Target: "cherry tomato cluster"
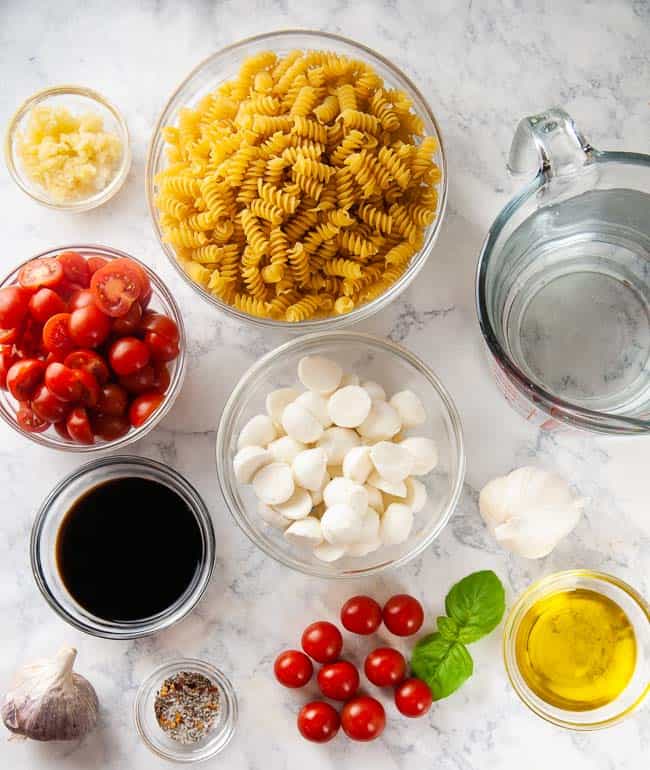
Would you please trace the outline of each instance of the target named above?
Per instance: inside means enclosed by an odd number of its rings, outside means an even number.
[[[69,250],[56,256],[32,260],[19,270],[17,283],[0,289],[0,387],[8,391],[19,403],[16,419],[21,428],[30,432],[43,432],[52,425],[63,438],[81,444],[94,444],[96,437],[111,441],[142,425],[161,404],[170,381],[167,364],[179,354],[179,331],[175,322],[167,316],[147,309],[152,293],[149,278],[139,264],[127,258],[108,260],[99,256],[87,258]]]
[[[305,686],[313,676],[313,660],[322,665],[317,675],[318,686],[323,696],[331,700],[345,702],[341,712],[324,700],[312,700],[303,707],[298,716],[298,729],[304,738],[313,742],[324,743],[334,738],[341,727],[348,737],[357,741],[370,741],[380,736],[387,720],[384,708],[376,698],[359,693],[360,681],[359,671],[353,663],[340,659],[343,648],[343,638],[339,628],[327,621],[317,621],[304,630],[301,640],[302,650],[286,650],[275,659],[274,670],[277,680],[286,687],[297,688]],[[340,612],[341,624],[350,632],[361,635],[369,635],[375,633],[383,621],[390,632],[403,637],[416,633],[422,625],[424,618],[422,606],[414,597],[404,594],[391,597],[382,608],[375,600],[367,596],[354,596],[345,603]],[[390,647],[380,647],[370,652],[364,661],[364,673],[369,682],[380,688],[393,687],[396,707],[404,716],[415,717],[425,714],[431,706],[432,696],[429,687],[421,680],[407,677],[407,662],[399,651]]]

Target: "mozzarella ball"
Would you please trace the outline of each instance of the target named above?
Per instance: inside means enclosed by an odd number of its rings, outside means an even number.
[[[307,490],[297,487],[291,497],[285,502],[275,506],[276,511],[286,518],[293,520],[298,520],[307,517],[313,508],[312,499],[310,494]]]
[[[379,513],[383,513],[385,507],[381,491],[375,487],[365,483],[364,488],[368,495],[368,506]]]
[[[415,513],[420,512],[426,504],[427,500],[427,493],[426,488],[423,483],[414,478],[410,477],[405,480],[407,492],[406,498],[403,502]]]
[[[435,468],[438,462],[438,453],[436,445],[432,439],[421,437],[413,437],[402,440],[399,445],[409,451],[414,458],[414,464],[411,473],[414,475],[425,475]]]
[[[325,430],[317,443],[327,453],[327,465],[341,465],[347,452],[352,448],[361,444],[359,437],[355,431],[347,428],[337,427],[332,427]]]
[[[306,445],[288,436],[282,436],[269,444],[267,450],[275,461],[292,464],[296,456],[307,448]]]
[[[385,440],[389,440],[399,432],[401,428],[401,422],[397,411],[385,401],[373,401],[371,409],[367,417],[361,424],[358,429],[361,436],[369,441],[374,442]]]
[[[362,516],[368,508],[368,496],[366,491],[363,486],[359,485],[344,477],[339,477],[331,480],[323,491],[323,498],[326,506],[329,508],[338,504],[344,504],[350,506],[358,515]]]
[[[396,545],[402,543],[409,537],[413,523],[413,514],[410,508],[404,504],[392,503],[383,514],[380,525],[380,537],[383,544],[388,545]]]
[[[372,470],[372,463],[370,459],[370,448],[366,446],[359,446],[351,449],[347,452],[343,460],[342,472],[345,477],[359,484],[364,484]]]
[[[381,540],[379,536],[380,520],[378,513],[371,508],[368,508],[363,518],[361,534],[358,542],[347,547],[349,555],[357,557],[365,556],[369,553],[378,549],[381,545]]]
[[[314,507],[320,505],[323,501],[323,494],[322,490],[311,490],[310,493],[312,501],[312,504]]]
[[[365,556],[379,549],[383,543],[378,535],[376,539],[370,542],[361,542],[350,545],[346,547],[346,555],[357,558]]]
[[[335,545],[348,545],[357,542],[362,531],[363,517],[349,505],[343,504],[338,504],[327,508],[320,521],[322,529],[323,537],[329,542]]]
[[[292,463],[292,467],[294,478],[298,485],[310,491],[316,491],[322,489],[326,471],[327,458],[324,449],[318,448],[305,450],[297,455]]]
[[[361,387],[365,389],[370,397],[374,401],[386,401],[386,394],[384,388],[378,383],[374,381],[369,380],[362,383]]]
[[[293,494],[295,486],[294,484],[291,466],[285,463],[273,462],[259,469],[253,478],[253,488],[258,498],[268,505],[275,506],[288,500]]]
[[[299,404],[292,402],[284,409],[281,422],[284,429],[291,438],[304,443],[310,443],[318,441],[323,433],[323,428],[321,424],[309,411]]]
[[[250,484],[253,477],[260,468],[271,462],[273,458],[270,452],[258,446],[248,446],[241,449],[234,457],[233,464],[235,476],[238,482],[244,484]]]
[[[398,483],[408,477],[411,472],[414,465],[414,459],[411,453],[403,446],[386,441],[381,441],[370,448],[370,458],[379,475],[386,480],[392,483]]]
[[[297,546],[313,548],[319,545],[323,539],[320,519],[310,516],[296,521],[295,521],[285,530],[284,536],[288,541]]]
[[[305,391],[295,399],[295,403],[303,407],[318,420],[323,428],[329,427],[333,424],[328,413],[328,400],[320,394],[312,391]]]
[[[258,500],[258,513],[265,523],[273,528],[280,530],[285,530],[291,523],[291,521],[280,514],[273,508]]]
[[[342,558],[346,554],[347,546],[341,545],[335,545],[325,542],[323,542],[316,546],[313,552],[315,557],[322,561],[330,563]]]
[[[286,387],[271,392],[266,396],[265,405],[267,413],[275,423],[281,423],[282,413],[288,404],[293,402],[300,394],[294,388]]]
[[[413,391],[409,390],[404,390],[393,395],[389,402],[396,410],[400,417],[403,428],[409,429],[420,425],[426,422],[426,413],[421,401]]]
[[[358,375],[354,373],[348,373],[343,375],[339,387],[343,387],[351,385],[355,385],[356,386],[360,385],[360,379]]]
[[[343,374],[341,367],[337,362],[320,356],[305,356],[299,361],[298,368],[298,376],[303,385],[310,390],[327,395],[337,389],[341,381]]]
[[[249,446],[254,446],[265,447],[276,438],[277,433],[272,420],[269,416],[259,414],[250,419],[242,429],[239,436],[237,445],[239,449]]]
[[[351,385],[339,389],[330,397],[327,406],[329,416],[332,422],[340,427],[354,428],[360,425],[367,417],[370,412],[372,404],[370,397],[365,389],[358,386]]]
[[[390,482],[378,474],[377,471],[373,471],[368,479],[368,484],[387,494],[402,498],[406,497],[407,491],[404,481],[396,482]]]

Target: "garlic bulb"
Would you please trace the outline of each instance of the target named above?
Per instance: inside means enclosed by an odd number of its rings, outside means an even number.
[[[71,671],[78,651],[72,648],[64,648],[52,659],[40,660],[23,667],[16,675],[10,690],[7,694],[1,711],[3,722],[9,730],[24,737],[42,741],[59,740],[72,740],[81,738],[94,728],[97,722],[98,700],[94,688],[84,677]]]
[[[587,499],[575,497],[567,483],[559,475],[534,467],[522,467],[505,476],[490,481],[481,491],[479,499],[479,510],[489,529],[501,545],[519,555],[529,559],[541,558],[549,554],[561,540],[573,530],[578,522]]]

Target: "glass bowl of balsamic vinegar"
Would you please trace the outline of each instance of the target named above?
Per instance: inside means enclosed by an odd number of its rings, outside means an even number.
[[[96,460],[81,467],[65,478],[52,490],[41,506],[33,525],[30,547],[32,570],[38,586],[50,606],[67,622],[86,633],[110,639],[129,639],[148,635],[171,626],[191,611],[201,598],[210,580],[215,556],[215,536],[209,513],[199,494],[185,478],[169,467],[149,459],[132,456],[113,456]]]

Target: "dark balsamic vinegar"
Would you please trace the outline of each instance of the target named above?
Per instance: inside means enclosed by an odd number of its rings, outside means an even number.
[[[199,568],[203,551],[201,535],[196,518],[187,504],[174,490],[156,481],[135,477],[125,477],[104,482],[92,488],[76,501],[64,517],[57,534],[56,547],[57,566],[65,587],[78,604],[97,617],[114,622],[142,620],[160,613],[175,603],[185,592]]]

